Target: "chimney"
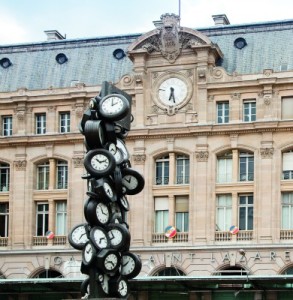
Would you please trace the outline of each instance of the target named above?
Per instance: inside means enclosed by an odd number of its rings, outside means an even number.
[[[226,15],[227,14],[220,14],[218,15],[214,15],[212,16],[215,24],[217,26],[229,25],[230,23]]]
[[[65,37],[60,34],[57,30],[48,30],[43,32],[45,32],[46,33],[47,37],[47,41],[60,40],[62,40],[66,38],[66,35]]]

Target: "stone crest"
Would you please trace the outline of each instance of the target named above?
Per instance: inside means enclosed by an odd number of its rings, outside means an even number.
[[[160,29],[161,49],[160,49],[163,56],[164,57],[171,63],[175,62],[176,58],[178,57],[180,53],[179,38],[179,20],[180,20],[179,16],[178,16],[174,14],[165,14],[160,17],[162,18],[161,19],[163,24],[161,28]]]

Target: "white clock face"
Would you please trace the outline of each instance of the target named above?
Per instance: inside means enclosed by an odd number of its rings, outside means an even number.
[[[117,266],[118,260],[117,256],[114,254],[109,254],[105,259],[104,264],[106,269],[108,270],[112,270]]]
[[[110,185],[106,182],[104,182],[103,186],[104,190],[108,196],[108,197],[112,198],[113,196],[113,191]]]
[[[100,281],[101,285],[102,288],[105,293],[108,294],[109,292],[109,287],[108,283],[109,279],[109,276],[105,274],[99,274],[98,279]]]
[[[98,203],[96,209],[96,214],[99,221],[103,224],[107,223],[109,219],[109,210],[107,206],[103,203]]]
[[[129,204],[127,198],[124,196],[123,195],[120,199],[121,204],[122,204],[125,209],[129,209]]]
[[[93,156],[91,160],[91,164],[94,169],[99,170],[104,170],[108,168],[109,164],[109,160],[105,155],[101,154],[96,154],[98,155]]]
[[[178,78],[174,77],[170,78],[169,78],[162,82],[159,88],[158,92],[158,96],[161,102],[166,105],[171,106],[177,105],[184,101],[186,99],[188,92],[187,86],[184,81]]]
[[[96,243],[100,249],[106,248],[108,246],[108,242],[106,234],[102,231],[98,229],[96,229],[94,233],[94,239]]]
[[[124,106],[124,102],[118,97],[112,96],[103,101],[101,108],[104,112],[104,113],[111,114],[119,113],[123,108]]]
[[[122,275],[127,275],[134,271],[135,266],[135,262],[133,258],[132,257],[128,255],[124,255],[122,258],[122,265],[121,263],[122,267],[121,272]]]
[[[93,252],[92,246],[91,244],[87,244],[84,250],[84,258],[86,262],[90,262],[91,258],[92,260]]]
[[[87,242],[88,240],[85,228],[84,226],[78,226],[72,233],[72,239],[75,243],[79,244],[83,244]]]
[[[125,175],[122,180],[123,185],[130,190],[131,190],[135,189],[138,185],[138,179],[131,175]]]
[[[118,286],[118,292],[119,292],[121,296],[126,296],[128,292],[128,288],[127,284],[125,280],[120,280]]]
[[[123,237],[121,231],[117,229],[113,229],[109,231],[108,234],[110,241],[110,242],[112,246],[116,246],[120,244],[122,241]]]

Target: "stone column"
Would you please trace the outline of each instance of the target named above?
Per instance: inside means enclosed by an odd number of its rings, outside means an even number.
[[[49,190],[52,190],[56,188],[56,163],[55,159],[51,159],[53,158],[49,159]]]

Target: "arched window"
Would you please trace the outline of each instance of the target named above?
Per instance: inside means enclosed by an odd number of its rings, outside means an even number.
[[[67,161],[63,160],[59,160],[51,159],[46,161],[45,161],[37,165],[37,189],[40,190],[48,190],[50,186],[51,187],[55,189],[67,189],[68,185],[68,165]],[[55,182],[49,182],[50,175],[49,177],[49,174],[54,172],[55,176],[54,178]]]
[[[185,276],[185,273],[179,269],[178,269],[174,267],[167,267],[169,268],[165,268],[159,271],[152,276]]]
[[[293,275],[293,267],[292,266],[288,268],[283,272],[283,274],[288,275]]]
[[[181,154],[170,153],[160,157],[156,159],[156,185],[163,185],[184,184],[189,184],[190,172],[189,157],[185,155]],[[170,169],[172,165],[176,171],[175,178],[171,178]]]
[[[44,269],[42,270],[32,277],[35,278],[63,278],[64,276],[59,272],[53,269]]]
[[[246,269],[240,266],[230,266],[226,268],[224,268],[222,269],[217,271],[214,275],[229,276],[247,276],[248,272]]]

